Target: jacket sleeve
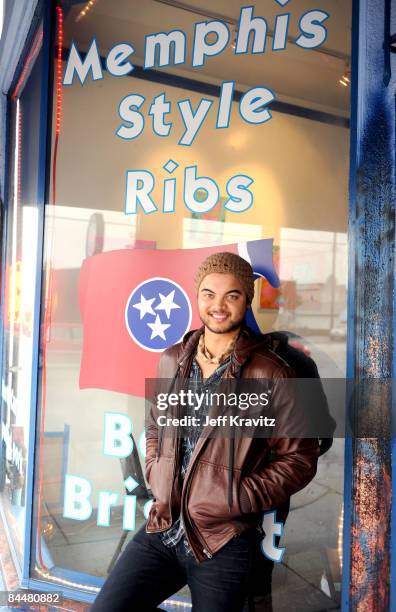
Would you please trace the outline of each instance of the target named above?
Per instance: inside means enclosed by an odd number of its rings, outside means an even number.
[[[145,476],[147,481],[150,482],[150,475],[152,466],[157,457],[158,441],[158,426],[153,415],[153,407],[151,407],[149,416],[148,417],[148,426],[146,426],[146,446],[145,469]]]
[[[158,453],[159,429],[157,419],[160,413],[157,407],[157,398],[159,393],[167,391],[168,387],[167,381],[174,372],[176,360],[173,354],[175,351],[175,347],[171,347],[162,353],[157,370],[157,378],[146,383],[146,416],[145,429],[146,445],[145,472],[146,480],[150,483],[150,474],[154,461],[156,461]]]
[[[240,500],[242,512],[254,512],[269,511],[281,505],[289,499],[291,495],[302,489],[312,480],[316,473],[319,450],[319,443],[317,438],[310,438],[300,437],[299,433],[304,434],[304,415],[298,399],[293,391],[293,381],[285,380],[294,376],[294,372],[283,370],[274,382],[273,393],[273,413],[277,421],[277,430],[283,437],[267,438],[266,441],[270,447],[273,458],[243,478],[241,483]]]
[[[161,361],[160,361],[157,372],[157,381],[150,381],[152,383],[148,392],[148,396],[146,395],[146,416],[145,431],[146,445],[145,468],[145,475],[148,482],[150,481],[150,475],[153,463],[156,459],[158,450],[158,426],[157,419],[158,415],[157,404],[157,396],[159,392],[159,381],[161,374]],[[147,394],[147,385],[146,387],[146,392]]]

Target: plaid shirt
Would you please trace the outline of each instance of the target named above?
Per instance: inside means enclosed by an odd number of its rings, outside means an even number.
[[[209,390],[213,390],[219,383],[224,372],[230,361],[231,355],[224,361],[218,367],[204,383],[201,369],[195,359],[193,360],[189,375],[189,379],[190,385],[196,393],[203,393]],[[196,444],[201,434],[203,427],[203,422],[209,410],[210,406],[203,402],[200,412],[200,426],[196,427],[189,426],[187,436],[183,438],[181,451],[182,455],[180,478],[183,481]],[[183,537],[183,541],[186,553],[192,556],[192,552],[184,533],[184,527],[180,516],[171,527],[160,535],[163,544],[168,547],[174,547]],[[187,409],[194,413],[194,408],[189,406]]]

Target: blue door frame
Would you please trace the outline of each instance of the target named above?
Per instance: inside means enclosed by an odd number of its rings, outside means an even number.
[[[390,380],[394,375],[394,356],[393,341],[395,328],[394,287],[394,240],[395,96],[396,59],[390,57],[389,36],[396,32],[396,15],[391,15],[391,0],[353,0],[353,47],[351,125],[349,240],[350,249],[349,264],[347,363],[347,377],[362,381],[368,377]],[[395,460],[396,446],[391,439],[349,439],[345,446],[344,520],[342,610],[396,610],[395,582],[396,578],[395,555],[396,514],[391,505],[393,487],[396,483],[392,464]],[[48,79],[43,79],[40,125],[40,166],[38,196],[41,234],[39,246],[34,326],[35,351],[32,375],[32,404],[30,408],[29,452],[26,495],[27,513],[26,534],[21,582],[26,587],[54,590],[53,584],[29,578],[32,546],[32,525],[35,437],[37,414],[37,393],[42,275],[42,261],[44,218],[44,204],[47,200],[49,152],[48,137],[51,120],[48,82],[51,71],[50,46],[54,25],[51,15],[54,3],[45,0],[31,3],[41,5],[44,16],[44,61]],[[378,418],[378,406],[366,396],[363,383],[358,409],[354,414],[355,420],[371,414]],[[389,418],[394,412],[393,397],[384,384],[384,394],[381,404],[383,419]],[[83,601],[92,601],[93,596],[83,592],[77,589],[65,588],[65,595]],[[2,268],[4,279],[5,253],[4,243]],[[72,576],[77,584],[82,579],[77,574]],[[97,585],[98,581],[91,576],[90,585]],[[7,195],[3,212],[7,215]]]
[[[393,413],[392,379],[394,375],[394,351],[393,344],[395,326],[394,289],[394,253],[395,115],[396,60],[390,56],[390,35],[396,32],[396,15],[392,15],[391,0],[362,0],[354,3],[353,35],[353,85],[351,131],[351,159],[349,229],[350,245],[349,274],[349,299],[347,376],[359,384],[359,390],[349,412],[357,428],[369,420],[389,431]],[[392,495],[394,480],[392,469],[392,439],[388,435],[346,440],[345,486],[344,560],[342,610],[396,610],[394,587],[395,570],[394,539],[396,526],[394,512],[392,518]],[[369,379],[379,381],[379,397],[371,393]]]
[[[50,60],[50,0],[40,0],[32,4],[34,9],[33,18],[22,55],[19,59],[18,66],[9,90],[7,103],[6,136],[4,183],[3,227],[1,252],[2,256],[1,271],[2,279],[6,279],[6,253],[9,206],[9,192],[8,171],[10,156],[9,144],[10,140],[11,93],[22,73],[25,61],[29,54],[34,37],[41,22],[43,27],[42,56],[42,79],[40,97],[40,113],[38,174],[36,198],[38,211],[38,219],[39,237],[36,256],[37,266],[34,310],[33,343],[33,353],[31,379],[31,404],[29,410],[29,426],[25,500],[26,498],[25,535],[22,567],[13,549],[12,538],[9,538],[16,569],[23,587],[28,587],[32,527],[33,489],[35,445],[36,433],[37,391],[39,351],[42,265],[43,246],[44,208],[47,180],[46,172],[47,162],[47,150],[48,97],[48,80]],[[2,322],[0,328],[0,364],[1,372],[3,365],[2,360],[3,352],[4,330]],[[4,303],[5,289],[3,281],[1,288],[1,296],[0,319],[4,322]]]

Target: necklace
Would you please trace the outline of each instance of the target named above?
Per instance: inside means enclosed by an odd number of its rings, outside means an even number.
[[[233,352],[236,341],[238,334],[232,338],[228,344],[223,352],[218,356],[212,355],[205,345],[204,336],[204,332],[200,337],[197,349],[198,354],[205,362],[213,364],[220,364],[227,357]]]

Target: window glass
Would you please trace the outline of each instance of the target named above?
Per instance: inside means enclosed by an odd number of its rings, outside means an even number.
[[[45,215],[45,303],[40,407],[44,431],[39,440],[43,446],[36,525],[44,553],[35,566],[37,574],[96,593],[124,546],[147,517],[150,492],[142,474],[144,463],[144,378],[153,376],[161,350],[199,323],[194,307],[172,330],[164,327],[174,314],[163,303],[161,316],[138,300],[137,288],[151,278],[174,279],[179,288],[174,301],[181,308],[184,283],[190,283],[196,265],[212,248],[226,246],[255,260],[258,247],[268,273],[257,279],[253,308],[254,320],[262,332],[285,331],[291,344],[313,358],[323,379],[345,377],[346,333],[350,56],[351,2],[336,3],[322,0],[319,8],[327,13],[326,38],[317,48],[308,48],[321,28],[304,34],[304,16],[317,8],[317,2],[296,0],[282,8],[282,2],[255,2],[253,17],[262,17],[255,39],[251,34],[245,54],[238,24],[242,3],[216,0],[195,3],[103,1],[74,4],[58,16],[58,46],[62,48],[62,66],[54,62],[53,129],[51,187]],[[299,600],[303,610],[325,610],[339,602],[342,563],[343,439],[336,439],[331,449],[320,459],[317,477],[292,499],[282,543],[287,549],[273,576],[274,610],[287,610]],[[114,414],[122,415],[132,426],[133,447],[126,459],[106,452],[105,426]],[[230,36],[223,50],[200,61],[198,45],[193,47],[198,23],[219,20]],[[150,34],[180,30],[166,66],[166,44],[155,50]],[[252,109],[258,96],[272,95],[276,98],[255,111],[271,110],[265,122]],[[242,198],[230,197],[234,176],[248,178]],[[133,46],[133,53],[121,61],[112,49],[121,43]],[[103,491],[117,494],[110,512],[103,510]],[[198,185],[193,197],[185,186],[186,175]],[[260,49],[259,33],[266,26],[266,50]],[[151,335],[138,324],[143,318],[153,326]],[[193,116],[202,118],[202,125],[194,136]],[[207,206],[216,183],[218,191],[213,206]],[[91,70],[85,72],[82,61],[94,58]],[[216,35],[209,33],[206,45],[216,45]],[[128,491],[128,475],[136,481],[135,489]],[[121,75],[130,60],[134,69]],[[81,68],[73,72],[71,56]],[[166,283],[155,290],[171,292]],[[180,594],[189,602],[188,588]],[[254,200],[246,206],[249,190]]]

